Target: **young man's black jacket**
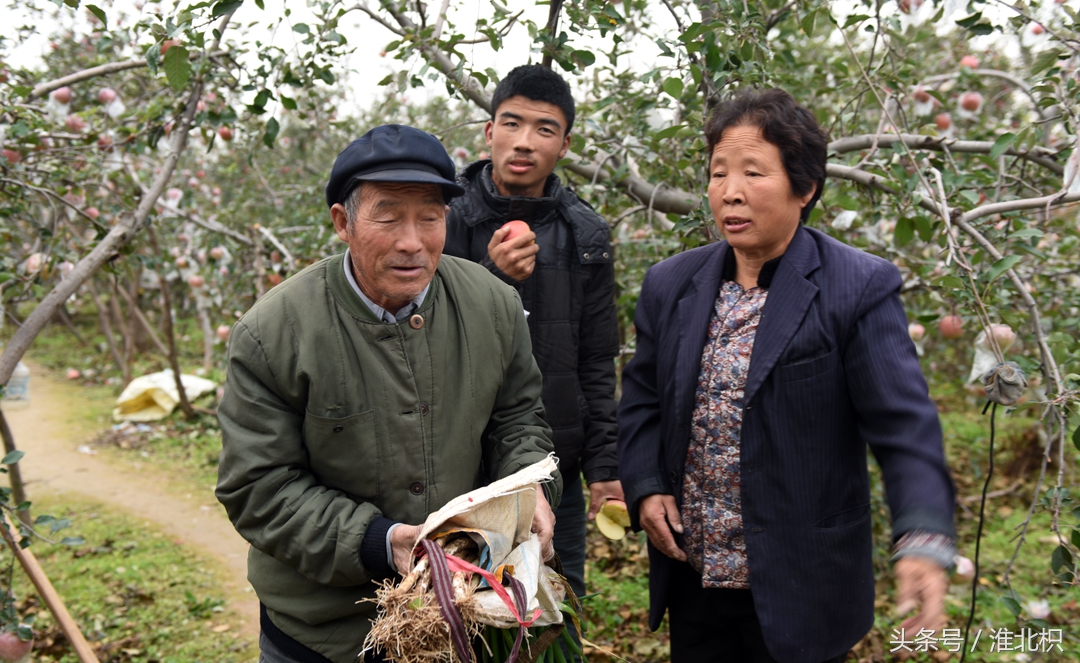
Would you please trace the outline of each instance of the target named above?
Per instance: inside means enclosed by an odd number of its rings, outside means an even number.
[[[543,198],[501,197],[493,183],[489,159],[470,164],[457,179],[468,191],[450,204],[444,253],[476,261],[519,291],[528,317],[535,358],[543,376],[542,397],[564,480],[570,482],[580,469],[588,483],[617,479],[614,361],[619,351],[613,258],[608,225],[596,212],[551,174]],[[536,234],[540,248],[532,275],[519,282],[502,272],[488,256],[487,246],[494,232],[509,220],[524,220]]]

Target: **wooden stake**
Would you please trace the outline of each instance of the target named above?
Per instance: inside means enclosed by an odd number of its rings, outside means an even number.
[[[62,600],[41,568],[32,552],[28,549],[21,548],[14,537],[15,530],[5,510],[2,525],[0,529],[5,540],[19,561],[75,651],[80,663],[100,663],[95,654],[66,608]]]

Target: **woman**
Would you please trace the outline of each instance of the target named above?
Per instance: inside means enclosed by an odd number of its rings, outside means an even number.
[[[901,279],[895,266],[803,226],[824,186],[827,140],[811,113],[782,90],[745,92],[718,107],[707,125],[710,209],[724,241],[683,253],[654,266],[646,275],[636,312],[637,351],[624,372],[618,419],[620,474],[635,528],[645,528],[650,542],[650,627],[656,629],[669,608],[673,663],[719,661],[814,663],[839,660],[869,629],[873,620],[874,588],[866,446],[871,448],[883,470],[893,522],[900,609],[923,608],[903,625],[911,632],[942,627],[945,572],[953,557],[953,488],[945,465],[936,406],[930,401],[898,295]]]

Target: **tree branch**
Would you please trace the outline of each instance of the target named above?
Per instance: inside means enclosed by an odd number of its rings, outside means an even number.
[[[135,68],[147,66],[147,61],[144,57],[123,62],[110,63],[91,68],[50,81],[40,83],[34,87],[28,95],[26,100],[31,100],[45,95],[54,90],[67,85],[71,85],[92,78]],[[212,58],[229,55],[230,51],[212,51],[207,57]],[[201,52],[192,52],[188,58],[192,60],[202,57]]]
[[[871,148],[876,138],[878,147],[889,147],[901,142],[911,149],[938,151],[947,151],[957,153],[989,153],[995,143],[988,141],[963,141],[949,138],[912,134],[901,134],[885,133],[880,135],[867,134],[840,138],[829,143],[828,150],[833,153],[842,154]],[[1004,154],[1021,158],[1034,162],[1059,175],[1064,174],[1064,168],[1053,160],[1056,153],[1046,148],[1037,146],[1028,150],[1008,149]]]

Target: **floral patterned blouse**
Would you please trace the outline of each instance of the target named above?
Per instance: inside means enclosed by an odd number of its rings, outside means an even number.
[[[691,422],[691,435],[684,472],[682,517],[688,558],[692,567],[702,574],[703,587],[749,589],[749,576],[742,519],[740,477],[740,438],[744,405],[743,398],[755,337],[768,292],[766,284],[746,290],[734,280],[724,280],[721,285],[710,323],[708,338],[703,354]]]

